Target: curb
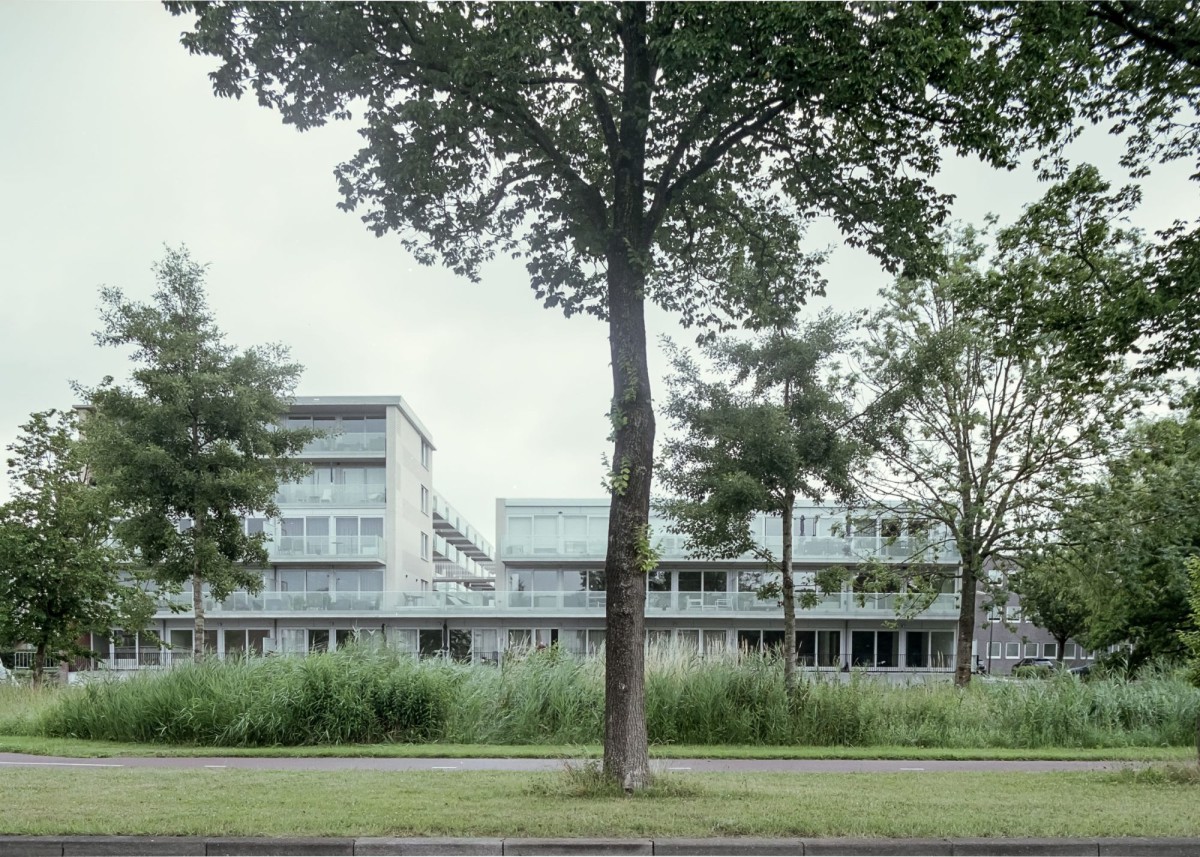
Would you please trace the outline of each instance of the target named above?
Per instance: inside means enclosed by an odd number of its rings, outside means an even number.
[[[1066,857],[1144,857],[1200,857],[1200,838],[981,838],[943,839],[769,838],[752,837],[633,839],[586,838],[572,839],[532,838],[333,838],[76,836],[0,836],[0,857],[104,857],[111,854],[132,857],[253,857],[257,855],[372,855],[376,857],[435,857],[439,855],[502,857],[509,855],[664,855],[671,857],[703,857],[707,855],[783,856],[834,855],[857,857],[868,855],[984,855]]]

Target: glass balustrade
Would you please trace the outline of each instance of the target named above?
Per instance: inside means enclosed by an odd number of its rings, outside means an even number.
[[[514,614],[543,613],[604,615],[606,593],[587,591],[481,591],[447,592],[354,591],[288,592],[265,591],[254,595],[236,591],[220,602],[205,596],[205,610],[209,613],[296,613],[300,612],[419,614],[432,611],[441,614]],[[760,599],[756,593],[688,592],[652,592],[647,594],[646,616],[748,614],[782,617],[782,608],[776,599]],[[797,608],[799,619],[846,618],[894,618],[898,606],[903,610],[905,596],[892,593],[869,594],[839,593],[823,596],[814,608]],[[958,613],[958,596],[942,593],[919,615],[923,618],[955,618]],[[191,610],[191,594],[184,592],[165,598],[159,613],[168,612],[167,603]]]
[[[293,505],[316,505],[341,506],[385,505],[386,500],[385,486],[381,484],[289,484],[280,485],[276,498],[276,503],[282,506]]]
[[[386,435],[382,432],[347,432],[318,438],[305,445],[301,454],[328,453],[377,453],[381,458],[386,451]]]
[[[894,561],[958,562],[958,553],[952,544],[927,544],[914,539],[887,540],[874,537],[812,537],[798,536],[793,541],[793,559],[798,562],[847,563],[874,556]],[[501,557],[507,559],[603,559],[607,551],[606,539],[566,539],[533,537],[524,539],[510,539],[502,542]],[[665,535],[652,537],[651,542],[665,561],[689,559],[684,536]],[[777,558],[782,555],[782,538],[766,538],[762,544]],[[739,559],[753,559],[753,554],[747,554]]]
[[[280,536],[267,543],[270,561],[322,559],[327,560],[372,558],[381,560],[384,556],[384,540],[378,536]]]

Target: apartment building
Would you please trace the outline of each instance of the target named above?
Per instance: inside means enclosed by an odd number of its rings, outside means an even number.
[[[508,645],[558,645],[576,652],[594,651],[604,641],[604,562],[608,526],[609,500],[500,500],[496,503],[501,565],[496,581],[497,595],[513,608],[497,626],[498,639]],[[646,626],[648,643],[670,643],[702,655],[734,650],[759,650],[783,645],[782,605],[776,598],[761,599],[757,593],[773,574],[762,559],[749,554],[731,560],[707,561],[688,558],[684,537],[670,534],[668,520],[651,518],[651,542],[661,557],[657,568],[647,576]],[[887,672],[952,671],[958,598],[951,585],[917,616],[901,620],[896,611],[899,594],[860,594],[847,590],[821,597],[817,606],[797,611],[798,660],[803,667],[836,671],[851,667]],[[834,565],[851,566],[872,555],[890,563],[910,560],[917,545],[898,518],[864,521],[860,513],[849,521],[845,510],[812,504],[794,509],[793,548],[797,586],[813,586],[815,571]],[[782,518],[760,515],[751,522],[756,541],[779,557],[782,547]],[[957,566],[958,555],[942,546],[933,556],[936,562]],[[922,545],[932,541],[926,529],[920,535]]]
[[[235,592],[221,602],[205,597],[206,647],[220,657],[252,653],[295,653],[334,648],[353,638],[374,638],[418,650],[418,639],[405,608],[440,589],[438,597],[491,580],[492,546],[433,489],[435,447],[431,434],[402,397],[298,397],[284,420],[289,427],[315,428],[325,433],[299,454],[312,468],[300,482],[281,485],[276,500],[281,512],[277,520],[255,515],[244,520],[248,533],[267,532],[269,556],[260,593]],[[129,633],[114,643],[96,634],[92,643],[112,668],[151,666],[189,655],[193,634],[192,591],[188,588],[170,599],[182,612],[164,604],[155,617],[154,630],[170,647],[147,645],[145,635]]]
[[[251,516],[244,522],[249,532],[268,533],[269,556],[260,593],[235,592],[221,601],[205,597],[206,647],[220,657],[329,650],[353,640],[372,640],[418,656],[447,656],[462,660],[497,662],[509,651],[555,645],[576,653],[592,653],[603,647],[606,599],[604,574],[609,500],[499,499],[495,508],[498,549],[435,490],[433,437],[402,397],[297,397],[285,423],[325,432],[301,453],[313,468],[303,480],[279,487],[279,519]],[[650,528],[661,562],[647,577],[646,627],[648,644],[672,644],[703,655],[735,650],[760,650],[783,645],[781,602],[757,594],[773,573],[753,554],[716,562],[691,559],[664,519],[654,518]],[[902,618],[896,610],[903,594],[862,594],[847,590],[821,597],[817,606],[797,612],[797,646],[802,667],[837,672],[853,667],[895,673],[952,671],[958,596],[951,583],[917,616]],[[938,543],[940,535],[890,514],[872,518],[812,503],[795,509],[793,552],[798,586],[812,585],[815,571],[833,565],[853,566],[870,557],[897,563],[910,561],[921,544]],[[185,589],[156,614],[153,630],[170,646],[147,644],[145,635],[127,634],[115,643],[97,637],[92,641],[107,666],[120,669],[154,666],[190,656],[193,630],[192,593]],[[760,515],[752,522],[757,541],[778,556],[782,547],[782,519]],[[956,567],[959,557],[943,544],[924,560]]]

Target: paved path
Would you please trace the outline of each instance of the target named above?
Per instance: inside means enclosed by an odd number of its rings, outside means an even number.
[[[458,771],[476,770],[521,771],[555,770],[565,764],[563,759],[526,759],[480,758],[462,759],[335,757],[281,758],[277,757],[144,757],[76,758],[0,753],[0,766],[99,768],[233,768],[263,770],[333,771],[342,770],[415,771],[421,770]],[[922,772],[970,771],[981,772],[1026,772],[1108,770],[1143,764],[1139,762],[1105,761],[935,760],[835,760],[660,759],[652,761],[652,766],[660,770],[687,772],[779,772],[783,773]]]

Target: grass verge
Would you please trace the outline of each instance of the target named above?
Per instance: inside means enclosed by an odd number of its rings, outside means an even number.
[[[431,743],[415,744],[390,743],[261,747],[220,747],[131,743],[16,735],[0,735],[0,752],[84,758],[139,757],[187,758],[220,756],[281,758],[344,757],[379,758],[551,758],[574,759],[600,758],[603,749],[598,745],[496,745]],[[1041,748],[954,748],[897,746],[853,747],[742,745],[656,745],[649,748],[652,759],[824,759],[967,760],[1128,761],[1190,761],[1197,753],[1192,747]]]
[[[1015,774],[941,773],[867,774],[673,774],[656,795],[633,797],[574,797],[568,775],[494,772],[293,772],[233,770],[8,768],[0,782],[6,833],[33,835],[486,836],[699,836],[1017,837],[1200,836],[1200,778],[1121,772]]]

